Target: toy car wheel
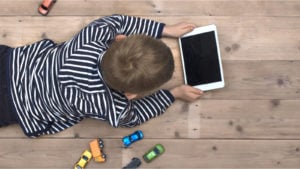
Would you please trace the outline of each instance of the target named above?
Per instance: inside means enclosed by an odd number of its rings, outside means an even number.
[[[106,154],[102,154],[102,158],[106,159]]]
[[[103,148],[104,147],[104,143],[102,139],[99,139],[99,147]]]

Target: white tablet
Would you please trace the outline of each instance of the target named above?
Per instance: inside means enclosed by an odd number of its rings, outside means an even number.
[[[193,31],[186,34],[179,38],[179,43],[182,61],[185,84],[191,85],[204,91],[221,88],[223,88],[225,84],[224,81],[223,72],[219,47],[216,25],[207,25],[209,26],[199,27],[194,29]]]

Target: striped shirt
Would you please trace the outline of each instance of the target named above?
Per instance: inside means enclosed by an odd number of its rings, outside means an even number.
[[[124,95],[113,90],[108,87],[103,80],[99,66],[102,57],[110,44],[118,34],[130,35],[135,34],[143,34],[157,38],[161,37],[164,24],[150,20],[130,16],[118,15],[113,15],[95,20],[84,28],[75,36],[70,40],[58,45],[47,39],[25,46],[14,48],[10,58],[10,67],[11,78],[10,82],[11,90],[11,94],[17,116],[18,116],[20,125],[27,136],[34,137],[45,134],[54,134],[74,125],[85,118],[94,118],[108,121],[114,127],[133,127],[161,114],[173,103],[174,99],[168,90],[160,90],[149,96],[135,100],[128,100]]]

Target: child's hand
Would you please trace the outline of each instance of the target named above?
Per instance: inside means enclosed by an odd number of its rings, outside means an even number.
[[[203,92],[201,90],[188,85],[180,85],[170,90],[171,94],[173,95],[175,99],[181,99],[181,100],[190,102],[194,101],[198,99],[202,96]]]
[[[182,36],[184,34],[189,32],[193,30],[196,26],[195,24],[182,22],[183,23],[179,23],[174,25],[166,25],[163,30],[163,36],[175,37],[176,38]]]

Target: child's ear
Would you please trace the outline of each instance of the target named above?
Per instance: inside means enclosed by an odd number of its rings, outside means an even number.
[[[138,95],[139,94],[125,92],[124,94],[128,100],[131,100],[137,97]]]
[[[122,34],[118,35],[115,37],[115,41],[117,41],[117,42],[122,40],[126,38],[128,36],[124,35],[120,35]]]

